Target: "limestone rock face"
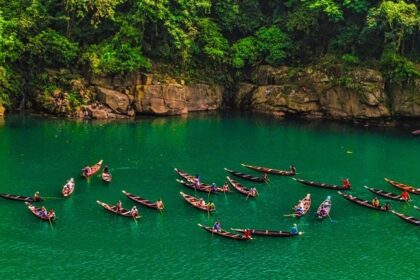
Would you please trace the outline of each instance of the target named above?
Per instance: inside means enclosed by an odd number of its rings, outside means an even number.
[[[98,98],[99,99],[97,100],[106,105],[114,111],[114,112],[119,113],[127,113],[129,109],[130,102],[129,98],[126,94],[113,90],[101,87],[97,87]]]
[[[200,111],[215,110],[220,108],[222,104],[223,96],[223,91],[222,87],[218,86],[212,87],[206,84],[192,84],[187,87],[186,103],[187,102],[188,111]]]
[[[347,119],[356,118],[360,119],[389,117],[392,113],[387,106],[388,100],[384,87],[384,80],[380,72],[370,69],[360,68],[349,70],[342,76],[335,76],[327,73],[321,69],[309,67],[303,69],[286,67],[274,68],[267,65],[259,68],[251,75],[256,84],[241,83],[234,97],[233,103],[235,107],[255,111],[272,113],[278,115],[279,113],[301,115],[308,117],[325,117],[335,119]]]
[[[420,79],[417,79],[410,84],[403,87],[399,85],[393,85],[390,89],[390,95],[392,99],[392,107],[393,111],[396,116],[411,117],[420,117]]]

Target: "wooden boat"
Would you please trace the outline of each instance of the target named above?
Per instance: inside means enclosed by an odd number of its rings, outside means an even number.
[[[138,213],[136,216],[131,215],[130,210],[129,210],[122,208],[120,212],[116,210],[117,206],[115,205],[110,205],[97,200],[96,202],[100,205],[105,209],[111,212],[121,216],[137,219],[141,217]]]
[[[272,237],[291,237],[298,236],[303,234],[303,232],[299,232],[298,234],[292,234],[291,232],[285,231],[281,231],[265,230],[249,229],[253,235],[265,236]],[[246,229],[236,229],[232,228],[232,230],[239,232],[244,233]]]
[[[193,196],[180,192],[180,193],[185,200],[196,208],[202,210],[202,211],[211,212],[215,211],[215,208],[210,208],[208,207],[206,202],[203,199],[204,205],[201,205],[200,203],[200,199],[197,198]]]
[[[322,218],[328,217],[331,209],[331,198],[329,195],[320,205],[317,210],[317,217],[320,219],[324,219]]]
[[[372,188],[365,186],[364,186],[365,188],[374,193],[381,196],[391,199],[401,201],[407,201],[403,199],[402,200],[402,196],[397,194],[391,193],[393,192],[388,192],[378,189]]]
[[[392,210],[391,212],[400,218],[410,223],[415,225],[420,226],[420,219],[412,217],[413,216],[408,216],[404,214],[396,212],[397,211]]]
[[[245,241],[247,240],[251,240],[252,238],[245,237],[244,235],[240,234],[236,234],[228,232],[224,230],[222,230],[219,232],[212,229],[212,227],[204,226],[200,224],[198,224],[198,226],[211,233],[215,235],[217,235],[232,239]]]
[[[420,194],[420,188],[415,188],[411,186],[404,184],[391,180],[384,178],[384,180],[393,186],[400,189],[405,190],[408,192],[416,194]]]
[[[75,188],[75,183],[72,177],[63,187],[62,191],[62,195],[65,197],[69,197],[74,192]]]
[[[414,208],[420,211],[420,207],[416,206],[414,206]]]
[[[176,179],[176,181],[188,188],[199,191],[215,194],[222,192],[227,193],[225,192],[230,192],[229,186],[226,184],[222,187],[217,187],[215,192],[212,191],[212,186],[210,185],[205,184],[201,184],[197,186],[193,183],[184,181],[182,180]]]
[[[292,170],[283,170],[268,168],[264,167],[254,166],[246,164],[240,164],[243,166],[249,169],[259,172],[272,174],[276,175],[287,176],[294,176],[296,172],[297,171],[293,168],[290,169]]]
[[[17,195],[2,193],[1,195],[0,193],[0,197],[11,200],[23,201],[28,202],[36,202],[43,201],[46,199],[41,198],[38,200],[34,200],[33,197],[32,197]]]
[[[227,178],[229,182],[236,190],[242,194],[246,195],[248,197],[255,197],[257,196],[257,192],[254,188],[254,190],[249,189],[242,185],[238,182],[235,181],[228,176],[225,178]]]
[[[263,176],[259,177],[247,174],[241,172],[235,171],[225,168],[224,169],[224,170],[237,177],[250,181],[259,183],[263,183],[267,181],[268,179],[266,174],[264,172]]]
[[[101,176],[103,181],[107,183],[111,182],[112,178],[112,177],[111,173],[105,173],[103,172]]]
[[[44,221],[54,221],[56,216],[54,212],[52,213],[51,214],[51,209],[48,213],[48,217],[46,217],[40,214],[41,212],[41,208],[35,206],[28,202],[25,202],[25,204],[28,208],[35,216]]]
[[[349,194],[343,193],[339,191],[338,192],[339,194],[348,200],[360,205],[365,206],[365,207],[381,211],[386,211],[390,210],[388,209],[384,206],[381,206],[377,207],[373,205],[372,204],[372,203],[366,200],[363,200]]]
[[[125,191],[126,190],[122,190],[122,193],[128,197],[130,199],[138,203],[153,209],[160,210],[157,206],[156,202],[153,202],[146,199],[142,198],[138,196]]]
[[[293,207],[294,213],[295,211],[294,215],[297,217],[301,217],[305,215],[309,210],[311,205],[311,199],[310,194],[307,194],[303,199],[299,201],[299,203],[295,206]],[[303,210],[298,210],[301,203],[303,204]]]
[[[293,180],[294,180],[302,184],[315,187],[330,189],[337,190],[347,190],[351,188],[347,188],[341,185],[335,185],[322,183],[318,183],[318,182],[302,180],[302,179],[293,178]]]
[[[410,133],[414,136],[419,136],[420,134],[420,128],[419,130],[415,130]]]
[[[94,165],[90,167],[90,172],[87,174],[86,175],[84,171],[82,171],[82,176],[86,178],[88,178],[92,176],[99,171],[102,165],[103,161],[104,160],[100,160],[99,162]]]

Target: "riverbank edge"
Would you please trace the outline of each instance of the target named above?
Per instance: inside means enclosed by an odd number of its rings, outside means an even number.
[[[315,118],[361,122],[366,120],[382,123],[389,123],[400,118],[420,118],[420,79],[403,84],[393,83],[386,79],[379,70],[360,67],[345,67],[340,65],[327,69],[321,65],[302,67],[274,67],[263,65],[254,69],[246,80],[235,81],[228,87],[213,83],[196,81],[188,83],[182,79],[170,77],[166,75],[137,72],[124,75],[110,76],[88,75],[67,69],[47,69],[40,76],[43,81],[38,81],[21,102],[21,108],[35,112],[67,118],[84,119],[109,119],[132,118],[138,115],[181,115],[197,111],[209,111],[232,108],[238,110],[265,113],[280,117],[289,116],[307,118]],[[0,104],[0,116],[4,115],[5,108]]]

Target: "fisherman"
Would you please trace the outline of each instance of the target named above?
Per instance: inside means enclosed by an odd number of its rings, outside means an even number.
[[[162,200],[163,199],[159,198],[156,203],[156,207],[160,210],[164,209],[164,205]]]

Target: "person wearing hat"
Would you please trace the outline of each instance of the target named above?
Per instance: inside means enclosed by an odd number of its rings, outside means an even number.
[[[291,233],[292,235],[296,235],[299,234],[298,227],[297,229],[297,224],[293,224],[293,227],[291,229]]]
[[[216,193],[217,191],[217,185],[214,183],[212,183],[211,187],[211,191],[212,193]]]
[[[163,199],[159,198],[156,203],[156,207],[160,210],[164,209],[164,205],[162,200]]]
[[[252,239],[252,231],[249,229],[245,229],[244,234],[245,238],[250,239]]]
[[[376,197],[372,200],[372,205],[375,207],[379,207],[380,205],[379,199]]]
[[[208,210],[211,210],[215,209],[215,204],[211,201],[209,201],[207,205]]]
[[[38,191],[36,191],[33,197],[33,200],[36,202],[40,201],[41,199]]]
[[[133,217],[137,217],[138,215],[138,211],[136,206],[133,206],[130,211],[130,215]]]

